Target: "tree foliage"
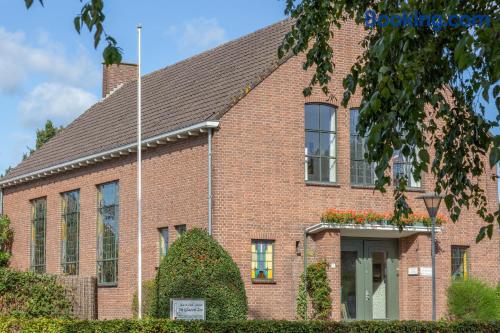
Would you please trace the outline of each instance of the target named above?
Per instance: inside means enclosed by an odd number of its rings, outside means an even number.
[[[157,276],[157,304],[156,313],[158,317],[169,317],[170,305],[170,298],[201,298],[206,300],[206,320],[235,320],[246,319],[247,313],[247,300],[244,286],[239,269],[226,250],[204,231],[200,229],[192,229],[175,241],[169,249],[168,254],[161,263]]]
[[[341,102],[345,107],[357,89],[361,90],[360,118],[358,128],[360,135],[367,136],[367,161],[376,163],[376,188],[384,193],[391,183],[390,164],[395,150],[400,150],[404,157],[412,161],[414,179],[419,180],[422,172],[431,172],[435,179],[435,191],[443,195],[445,204],[453,221],[458,220],[462,210],[472,208],[487,222],[480,230],[477,240],[492,235],[494,218],[500,223],[500,214],[495,206],[492,212],[488,207],[484,180],[496,176],[496,169],[491,169],[500,159],[500,136],[489,133],[490,129],[498,125],[500,114],[493,120],[486,119],[484,101],[493,98],[498,113],[500,105],[500,42],[499,6],[495,0],[465,1],[458,0],[440,1],[415,0],[407,1],[343,0],[305,0],[299,1],[287,0],[286,11],[294,20],[291,30],[285,37],[279,51],[281,57],[287,52],[307,54],[303,69],[313,69],[314,73],[308,87],[303,90],[305,95],[311,94],[313,87],[319,86],[325,94],[329,94],[328,85],[334,72],[336,55],[331,45],[331,39],[347,20],[353,20],[358,24],[364,24],[366,10],[372,9],[381,14],[409,13],[440,14],[445,17],[455,14],[480,14],[489,16],[491,24],[472,27],[450,27],[438,28],[434,25],[411,27],[376,27],[368,29],[361,45],[363,51],[343,81],[344,91]],[[394,188],[395,220],[412,212],[406,197],[407,180],[403,179]],[[484,162],[489,152],[489,165]],[[431,160],[430,153],[433,149],[434,155]]]
[[[122,49],[117,46],[117,41],[111,36],[107,34],[104,28],[104,22],[106,17],[104,13],[104,0],[87,0],[89,1],[79,0],[82,4],[80,13],[75,16],[73,21],[75,30],[80,34],[81,30],[84,26],[88,29],[89,33],[94,33],[93,37],[94,41],[94,48],[97,48],[103,36],[107,44],[103,51],[103,57],[105,64],[117,64],[121,63],[122,57]],[[33,5],[34,0],[24,0],[27,10]],[[38,0],[38,1],[42,7],[44,4],[44,0]]]

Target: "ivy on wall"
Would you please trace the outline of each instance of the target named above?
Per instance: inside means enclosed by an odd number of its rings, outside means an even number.
[[[298,318],[303,320],[306,319],[307,309],[307,304],[310,299],[313,311],[310,319],[321,320],[325,320],[330,319],[331,315],[332,302],[331,295],[331,289],[327,273],[327,262],[320,262],[312,264],[307,267],[307,273],[305,278],[302,273],[297,299],[297,314]]]

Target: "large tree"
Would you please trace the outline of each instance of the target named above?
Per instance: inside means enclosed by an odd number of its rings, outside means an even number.
[[[487,15],[489,22],[469,27],[465,26],[445,27],[432,18],[427,26],[394,27],[377,25],[367,29],[361,45],[363,49],[362,56],[356,60],[349,73],[343,80],[344,92],[342,103],[345,107],[353,94],[359,89],[362,97],[358,130],[362,136],[367,136],[367,161],[376,163],[376,188],[383,192],[391,182],[388,170],[395,150],[399,150],[408,159],[412,161],[413,177],[418,180],[422,172],[431,172],[436,179],[435,191],[444,195],[444,201],[453,221],[457,221],[463,208],[473,209],[487,222],[480,229],[477,240],[481,240],[487,234],[491,239],[495,217],[500,224],[500,216],[496,206],[490,211],[483,181],[489,177],[496,179],[496,165],[500,158],[500,136],[491,134],[490,130],[498,125],[500,100],[500,35],[499,8],[496,1],[426,0],[392,1],[360,0],[286,0],[286,12],[294,19],[291,31],[285,36],[279,55],[289,52],[306,54],[304,70],[312,69],[314,73],[308,87],[304,88],[304,94],[309,95],[314,87],[320,87],[325,94],[329,94],[328,86],[335,68],[336,55],[331,46],[331,39],[347,20],[354,20],[358,24],[365,24],[365,15],[373,13],[389,15],[406,13],[441,14],[445,20],[456,14],[472,16],[478,14]],[[411,212],[405,193],[408,182],[403,179],[394,188],[396,219]],[[493,98],[497,113],[496,119],[486,119],[484,104]],[[432,158],[429,153],[432,147],[435,152]]]

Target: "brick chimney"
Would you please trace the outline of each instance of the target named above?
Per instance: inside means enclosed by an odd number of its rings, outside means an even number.
[[[120,85],[129,81],[137,79],[137,71],[138,69],[136,64],[122,63],[118,65],[114,64],[112,65],[107,65],[103,64],[103,76],[102,97],[105,97]]]

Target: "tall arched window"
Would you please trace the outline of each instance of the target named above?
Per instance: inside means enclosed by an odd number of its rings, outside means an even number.
[[[336,108],[330,105],[317,103],[305,104],[305,180],[308,182],[321,182],[336,183]]]

